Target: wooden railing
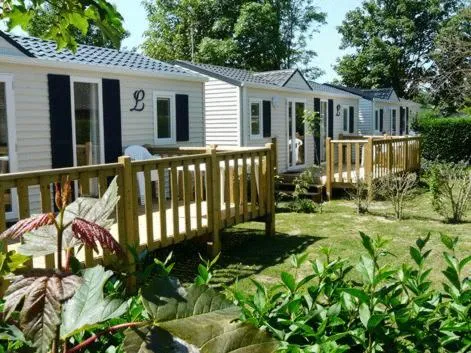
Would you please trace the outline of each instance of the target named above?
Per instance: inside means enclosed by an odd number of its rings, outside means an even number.
[[[371,136],[366,139],[361,139],[357,137],[354,139],[345,139],[333,140],[327,137],[326,144],[326,189],[327,197],[330,198],[334,188],[347,188],[358,182],[365,182],[370,186],[374,179],[380,178],[392,173],[398,173],[406,171],[416,171],[420,169],[420,137],[399,137],[393,136],[373,137]]]
[[[111,232],[122,246],[131,261],[128,245],[140,249],[145,248],[154,249],[181,242],[194,237],[211,235],[210,243],[213,254],[220,252],[220,230],[230,225],[257,219],[266,222],[266,234],[274,234],[274,171],[276,160],[272,143],[260,148],[242,148],[222,151],[211,147],[183,155],[177,151],[178,156],[142,161],[133,161],[125,156],[119,158],[118,163],[0,175],[0,195],[14,188],[18,198],[19,218],[25,218],[35,213],[50,212],[54,209],[53,198],[53,183],[61,181],[67,175],[75,186],[75,197],[88,195],[99,197],[104,193],[111,179],[117,175],[120,200],[116,208],[115,224],[111,227]],[[87,250],[77,257],[87,266],[114,261],[109,254],[100,250],[99,255]],[[32,259],[35,267],[54,267],[54,255]],[[0,216],[0,232],[7,227],[4,211]],[[5,209],[4,201],[0,196],[0,209]],[[4,245],[14,249],[17,244]]]

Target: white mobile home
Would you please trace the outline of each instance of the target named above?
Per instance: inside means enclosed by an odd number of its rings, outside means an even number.
[[[206,143],[224,146],[259,146],[271,141],[272,136],[277,138],[278,166],[280,172],[302,169],[322,159],[323,149],[321,142],[325,136],[335,137],[342,133],[352,132],[356,130],[358,111],[358,97],[353,94],[308,82],[299,70],[293,69],[264,72],[255,72],[207,64],[197,64],[184,61],[176,61],[175,64],[208,77],[209,81],[205,83],[205,128]],[[316,140],[317,149],[315,151],[313,137],[307,134],[303,118],[305,109],[318,111],[323,119],[320,138]]]
[[[149,144],[199,146],[204,145],[203,95],[205,78],[172,65],[148,58],[139,54],[89,46],[79,45],[75,53],[65,50],[56,52],[56,43],[35,38],[19,36],[0,32],[0,152],[1,172],[25,171],[109,162],[115,162],[125,146],[133,144]],[[14,215],[15,206],[11,204],[7,212]]]
[[[412,101],[403,99],[398,96],[393,88],[363,89],[326,84],[328,86],[354,94],[360,97],[360,105],[358,134],[363,135],[381,135],[385,134],[396,135],[405,135],[409,134],[410,119],[415,118],[420,110],[420,105]]]

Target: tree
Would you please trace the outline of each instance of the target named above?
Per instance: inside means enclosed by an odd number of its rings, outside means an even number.
[[[325,20],[325,14],[319,11],[313,4],[313,0],[306,1],[296,0],[276,0],[263,2],[236,0],[211,1],[207,0],[146,0],[145,4],[150,25],[149,29],[145,32],[144,52],[148,55],[163,60],[173,60],[178,59],[225,65],[257,71],[304,66],[316,75],[317,69],[310,66],[310,62],[315,53],[305,48],[306,41]]]
[[[77,46],[77,41],[74,34],[78,31],[83,35],[87,35],[91,24],[100,30],[104,37],[113,42],[118,47],[120,42],[125,31],[122,25],[123,18],[111,3],[106,0],[4,0],[0,2],[0,20],[5,20],[9,31],[18,25],[27,32],[32,18],[39,12],[44,10],[46,4],[55,10],[52,15],[50,20],[45,26],[41,38],[54,40],[57,44],[58,49],[66,47],[74,51]]]
[[[434,102],[440,110],[449,115],[467,106],[471,106],[471,7],[467,7],[462,10],[449,21],[447,25],[442,28],[436,40],[436,46],[433,56],[435,63],[436,76],[434,78],[431,85]]]
[[[70,33],[77,43],[107,48],[120,49],[122,40],[129,36],[129,32],[125,31],[120,31],[117,35],[116,40],[113,40],[105,35],[99,26],[96,25],[95,21],[90,20],[88,30],[86,34],[83,34],[78,28],[71,28]],[[35,13],[31,18],[27,27],[27,32],[31,35],[37,37],[41,37],[48,29],[49,24],[54,20],[58,10],[46,5]]]
[[[351,48],[355,49],[355,53],[346,55],[338,61],[336,69],[345,85],[363,88],[382,87],[393,87],[399,96],[410,98],[417,94],[421,85],[429,81],[433,74],[432,61],[432,55],[435,45],[434,41],[439,31],[452,15],[463,6],[463,0],[425,0],[421,1],[411,0],[365,0],[362,6],[347,13],[346,18],[338,29],[342,37],[342,49]]]

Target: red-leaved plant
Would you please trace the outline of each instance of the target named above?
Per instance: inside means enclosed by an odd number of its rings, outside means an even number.
[[[37,256],[55,254],[56,264],[55,269],[33,269],[23,274],[10,278],[11,284],[4,295],[4,320],[7,321],[14,316],[25,337],[33,342],[34,347],[41,353],[67,351],[66,345],[61,345],[61,338],[68,337],[79,328],[75,325],[81,318],[91,325],[121,315],[126,308],[122,301],[103,299],[103,284],[111,275],[111,271],[106,271],[100,266],[87,270],[83,278],[71,272],[69,266],[73,248],[88,247],[98,252],[98,245],[119,256],[123,254],[121,247],[108,230],[114,221],[110,217],[119,199],[116,178],[111,183],[101,199],[82,197],[71,203],[72,186],[68,178],[62,180],[61,185],[55,183],[55,203],[58,211],[54,213],[40,214],[21,220],[0,235],[0,241],[21,238],[22,242],[17,251],[22,255]],[[107,307],[106,315],[87,316],[87,311],[97,310],[101,307]],[[82,298],[70,299],[81,290]],[[65,317],[70,317],[70,322],[66,322]],[[65,265],[63,261],[63,252],[65,252]],[[94,276],[96,284],[91,286]]]

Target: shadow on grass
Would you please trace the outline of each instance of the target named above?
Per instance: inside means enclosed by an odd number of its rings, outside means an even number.
[[[323,238],[304,235],[291,235],[280,233],[267,238],[262,230],[238,228],[225,229],[222,234],[222,250],[219,260],[214,268],[212,283],[220,286],[233,284],[236,280],[240,280],[260,273],[264,269],[282,263],[293,254],[303,253],[310,245]],[[185,283],[193,282],[197,274],[197,267],[200,262],[199,253],[204,258],[208,257],[205,244],[200,240],[191,240],[177,245],[171,248],[159,249],[153,254],[158,258],[163,260],[172,250],[175,266],[171,273]]]

